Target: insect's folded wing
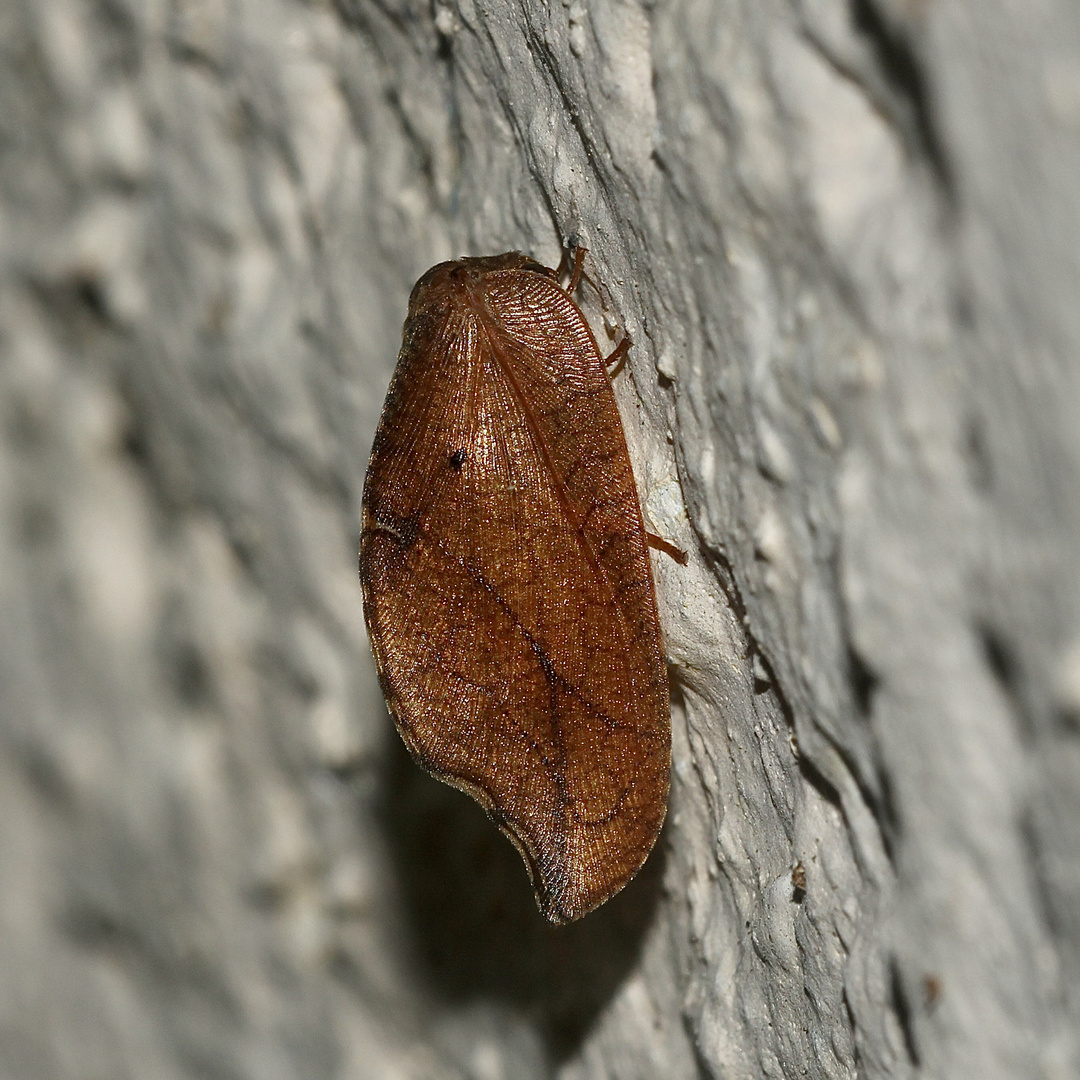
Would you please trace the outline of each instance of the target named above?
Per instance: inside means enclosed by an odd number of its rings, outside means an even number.
[[[578,308],[552,280],[530,274],[529,289],[496,283],[489,287],[489,299],[508,338],[503,351],[523,400],[527,401],[552,472],[561,485],[565,507],[580,524],[586,540],[612,585],[639,657],[634,669],[643,680],[637,689],[669,726],[666,674],[663,667],[649,557],[636,487],[621,422],[606,370],[591,333]]]
[[[380,663],[389,700],[407,743],[428,769],[474,794],[518,844],[529,866],[541,905],[556,922],[578,916],[600,903],[624,884],[647,854],[658,827],[656,800],[666,792],[667,742],[647,718],[643,721],[627,623],[613,602],[612,585],[567,508],[564,489],[522,411],[522,402],[500,359],[485,345],[477,345],[455,392],[463,396],[456,411],[468,418],[468,431],[442,433],[443,444],[426,456],[404,443],[401,462],[382,462],[384,487],[400,466],[432,493],[405,544],[377,535],[368,542],[370,609],[382,642]],[[468,452],[459,469],[446,466],[456,439]]]

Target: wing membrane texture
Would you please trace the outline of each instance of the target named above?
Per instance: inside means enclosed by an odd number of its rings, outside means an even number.
[[[431,295],[414,294],[406,336],[377,436],[366,487],[361,560],[366,612],[387,700],[408,746],[425,767],[475,796],[517,844],[530,870],[540,906],[556,922],[578,917],[622,887],[647,857],[663,820],[670,757],[669,706],[646,540],[623,432],[603,361],[581,312],[551,277],[509,267],[427,285]]]

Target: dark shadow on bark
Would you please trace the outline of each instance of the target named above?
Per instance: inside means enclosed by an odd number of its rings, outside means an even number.
[[[424,981],[435,995],[453,1006],[481,1000],[517,1009],[534,1020],[555,1063],[572,1055],[636,962],[659,900],[664,862],[664,835],[640,873],[619,895],[577,923],[554,927],[538,913],[522,858],[472,799],[430,777],[411,760],[404,746],[395,738],[386,763],[381,818],[397,873],[404,919]]]
[[[915,1035],[911,1006],[897,959],[893,957],[890,961],[889,970],[889,1002],[899,1024],[908,1058],[912,1066],[917,1070],[921,1068],[921,1057]]]
[[[884,17],[876,0],[849,0],[853,26],[871,42],[884,77],[900,100],[906,103],[912,135],[923,155],[930,164],[943,190],[951,203],[956,201],[956,182],[934,111],[933,95],[926,68],[910,38]]]

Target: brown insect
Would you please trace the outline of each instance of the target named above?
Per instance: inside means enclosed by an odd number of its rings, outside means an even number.
[[[616,402],[597,342],[571,295],[581,275],[581,248],[568,291],[559,286],[558,273],[517,252],[438,264],[412,290],[401,350],[377,431],[364,488],[360,562],[365,614],[383,692],[401,734],[416,761],[440,779],[472,795],[524,856],[541,911],[556,924],[579,918],[612,896],[632,878],[651,851],[665,816],[670,760],[670,701],[647,545],[670,546],[646,533]]]

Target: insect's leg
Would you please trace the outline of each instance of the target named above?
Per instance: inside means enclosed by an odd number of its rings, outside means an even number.
[[[583,268],[585,256],[588,250],[582,246],[575,246],[573,253],[573,267],[570,280],[566,290],[569,295],[573,296],[583,276]]]
[[[609,378],[613,379],[621,370],[625,363],[628,351],[632,344],[629,338],[624,333],[624,336],[605,360],[605,365],[607,366]]]
[[[650,532],[646,532],[646,537],[648,545],[656,550],[662,551],[671,557],[679,564],[684,566],[688,564],[689,558],[688,553],[679,548],[670,542]]]

